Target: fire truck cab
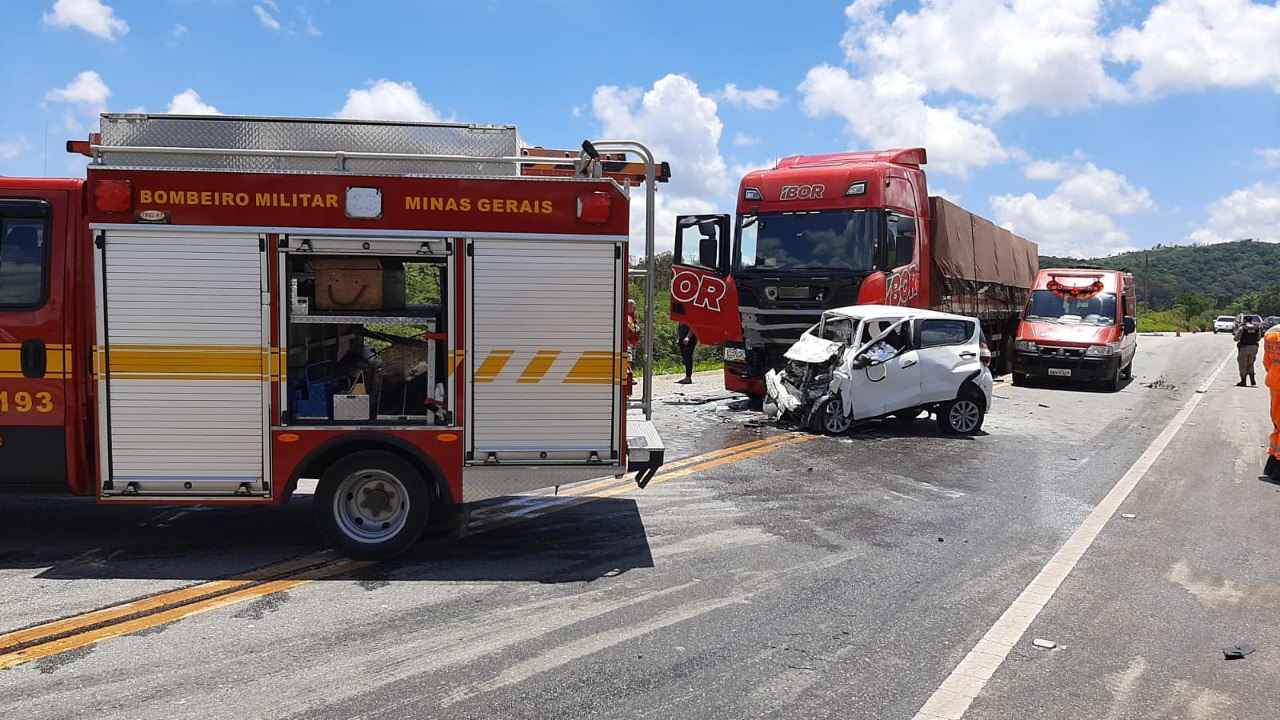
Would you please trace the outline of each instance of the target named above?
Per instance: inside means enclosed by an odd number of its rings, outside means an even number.
[[[641,172],[606,172],[589,142],[581,157],[565,159],[523,148],[513,126],[122,114],[103,116],[100,135],[68,147],[93,157],[84,181],[0,179],[0,490],[94,495],[104,504],[269,504],[287,502],[301,479],[316,479],[316,520],[326,540],[353,558],[386,558],[406,551],[427,527],[477,500],[635,471],[642,486],[663,462],[662,442],[648,420],[651,384],[646,360],[642,397],[633,403],[625,340],[631,180],[646,180],[650,209],[659,168],[639,143],[601,143],[599,148],[641,155]],[[652,265],[652,223],[644,252]],[[642,356],[651,356],[651,319]]]

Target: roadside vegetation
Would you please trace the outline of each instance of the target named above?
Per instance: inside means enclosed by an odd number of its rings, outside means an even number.
[[[673,257],[671,253],[662,253],[656,257],[654,333],[654,374],[683,373],[683,365],[677,345],[677,324],[670,319],[670,289],[671,269]],[[695,353],[695,371],[719,369],[724,366],[719,348],[699,343]],[[637,301],[637,317],[643,320],[645,298],[643,277],[632,275],[630,283],[630,297]],[[643,268],[633,264],[632,273]]]

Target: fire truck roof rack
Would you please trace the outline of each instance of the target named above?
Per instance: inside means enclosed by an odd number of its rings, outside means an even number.
[[[69,142],[66,149],[90,156],[97,167],[161,170],[211,170],[265,172],[289,172],[500,177],[527,176],[571,177],[582,173],[579,152],[525,147],[514,126],[452,123],[230,116],[123,114],[102,114],[100,131],[87,142]],[[647,178],[643,163],[627,163],[625,152],[593,157],[597,167],[594,176],[638,184]],[[671,173],[666,162],[656,166],[653,180],[665,183]]]

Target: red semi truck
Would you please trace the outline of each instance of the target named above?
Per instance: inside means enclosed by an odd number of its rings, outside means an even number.
[[[763,374],[783,364],[782,355],[827,309],[858,304],[901,305],[967,315],[979,319],[994,355],[997,372],[1008,368],[1019,318],[1038,267],[1038,246],[940,197],[929,197],[925,176],[926,152],[921,148],[784,158],[774,168],[748,173],[739,184],[736,221],[727,214],[677,217],[671,293],[671,319],[688,325],[703,343],[723,344],[725,388],[757,398],[764,396]]]
[[[85,180],[0,178],[0,491],[93,495],[103,504],[269,505],[288,501],[301,478],[318,479],[314,509],[325,538],[351,557],[383,558],[405,551],[431,521],[444,520],[471,501],[632,471],[645,483],[662,463],[663,449],[648,415],[651,318],[646,318],[644,396],[631,400],[625,328],[631,183],[645,181],[649,211],[646,254],[652,264],[652,192],[667,173],[638,142],[600,143],[600,149],[639,155],[644,162],[626,164],[585,144],[580,158],[522,147],[515,127],[267,118],[103,115],[101,133],[67,148],[93,157]],[[627,417],[631,404],[642,405],[647,420]]]

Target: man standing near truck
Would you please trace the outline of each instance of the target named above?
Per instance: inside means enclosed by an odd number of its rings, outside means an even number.
[[[1236,385],[1242,387],[1246,386],[1246,376],[1252,385],[1256,386],[1254,367],[1262,334],[1260,325],[1252,321],[1251,316],[1245,316],[1245,320],[1235,332],[1234,337],[1237,344],[1237,355],[1240,380]]]
[[[1270,433],[1267,460],[1263,472],[1274,482],[1280,483],[1280,324],[1270,330],[1264,337],[1264,351],[1263,362],[1267,375],[1265,383],[1270,393],[1270,409],[1274,432]]]

